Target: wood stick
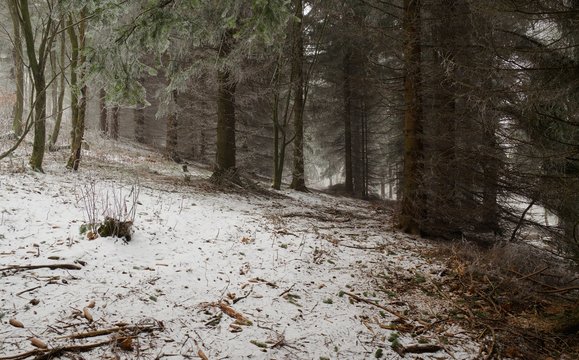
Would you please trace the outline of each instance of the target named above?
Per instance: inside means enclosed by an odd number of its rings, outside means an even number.
[[[45,265],[7,265],[0,269],[0,271],[13,270],[19,271],[24,270],[30,270],[44,268],[48,268],[52,270],[58,269],[77,270],[82,269],[82,266],[75,264],[49,264]]]
[[[375,302],[368,299],[366,299],[352,293],[346,292],[343,293],[347,295],[357,301],[366,303],[367,304],[372,305],[381,309],[397,317],[402,320],[406,321],[410,320],[408,318],[396,311],[385,306],[379,304]]]
[[[560,293],[567,292],[575,290],[579,290],[579,286],[571,286],[573,287],[562,288],[550,289],[552,290],[538,291],[541,293]]]
[[[38,289],[42,287],[42,285],[38,285],[40,286],[31,287],[33,288],[26,289],[15,294],[17,296],[19,296],[25,293]]]
[[[36,356],[35,360],[47,360],[55,357],[65,352],[83,352],[91,350],[98,347],[106,345],[111,344],[119,340],[120,339],[111,339],[95,343],[78,345],[74,345],[64,346],[52,349],[37,349],[23,353],[4,357],[0,357],[0,360],[18,360],[25,359],[29,357]]]
[[[417,354],[422,353],[430,353],[437,352],[444,349],[443,348],[443,347],[438,345],[430,344],[414,344],[412,345],[402,346],[400,347],[400,351],[402,354],[411,353]]]
[[[537,275],[543,272],[549,268],[549,266],[547,265],[539,270],[531,273],[527,275],[521,277],[516,280],[522,280],[526,279],[535,275]]]
[[[236,319],[239,323],[241,325],[252,325],[252,322],[242,314],[238,312],[231,307],[226,304],[226,303],[222,301],[217,304],[218,306],[224,313],[232,318]]]
[[[528,280],[539,285],[549,288],[553,290],[558,290],[557,288],[548,284],[546,284],[531,277],[526,277]],[[517,271],[510,269],[509,271],[520,277],[525,278],[525,276]]]
[[[124,330],[133,331],[137,330],[139,332],[148,332],[153,331],[159,329],[158,327],[154,326],[143,326],[135,325],[133,326],[124,326],[105,329],[97,330],[81,333],[76,333],[64,336],[58,337],[55,339],[81,339],[106,335]]]

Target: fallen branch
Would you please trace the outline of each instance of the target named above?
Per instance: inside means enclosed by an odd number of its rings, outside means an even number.
[[[46,360],[54,358],[61,355],[66,352],[86,352],[101,346],[112,344],[119,341],[125,340],[121,338],[116,338],[94,343],[78,345],[71,345],[50,349],[37,349],[23,353],[4,357],[0,357],[0,360],[18,360],[25,359],[36,355],[35,360]]]
[[[135,325],[133,326],[121,326],[112,328],[97,330],[81,333],[75,333],[70,335],[62,336],[55,339],[82,339],[91,337],[95,337],[115,333],[122,331],[130,331],[134,333],[149,332],[156,330],[160,330],[161,328],[157,326],[153,325],[143,326]]]
[[[414,344],[405,346],[400,345],[395,348],[395,350],[401,357],[408,353],[418,354],[427,353],[432,353],[437,352],[445,349],[441,346],[432,344]]]
[[[235,304],[240,301],[249,297],[249,296],[252,292],[253,288],[254,287],[250,288],[249,292],[243,296],[239,297],[236,298],[232,300],[233,304]]]
[[[224,313],[232,318],[236,319],[239,325],[247,325],[251,326],[252,322],[242,314],[238,312],[231,307],[226,304],[226,303],[222,301],[217,304],[218,306]]]
[[[575,290],[579,290],[579,286],[573,286],[571,287],[564,288],[560,288],[550,289],[552,290],[538,291],[541,293],[552,293],[552,294],[556,293],[560,293],[569,292]]]
[[[379,304],[375,302],[368,299],[366,299],[352,293],[346,292],[342,292],[347,295],[351,298],[357,301],[366,303],[367,304],[377,307],[395,316],[402,320],[406,321],[410,320],[408,318],[396,311],[385,306]]]
[[[280,229],[282,230],[277,230],[276,229],[275,234],[280,235],[285,235],[297,237],[299,236],[286,230]]]
[[[0,269],[0,271],[15,270],[15,271],[30,270],[38,269],[43,268],[48,268],[51,270],[59,269],[74,270],[78,270],[82,269],[82,266],[75,264],[48,264],[46,265],[8,265]]]
[[[15,294],[17,296],[19,296],[25,293],[33,291],[42,287],[42,285],[38,285],[40,286],[31,287],[33,288],[26,289]]]
[[[292,290],[295,285],[296,284],[292,284],[291,286],[280,294],[279,297],[283,297],[286,294]]]
[[[543,272],[549,268],[549,266],[548,265],[536,271],[524,276],[518,278],[517,280],[523,280],[539,274]]]
[[[528,280],[541,286],[543,286],[549,288],[553,290],[557,290],[559,289],[555,287],[548,284],[546,284],[531,277],[526,276],[522,274],[517,271],[510,269],[509,271],[522,278],[528,279]]]
[[[344,244],[340,242],[338,242],[338,245],[341,246],[354,249],[365,250],[384,250],[386,246],[382,245],[374,246],[369,247],[363,246],[354,245]]]
[[[273,288],[278,288],[278,286],[274,283],[258,277],[255,278],[251,279],[250,278],[249,282],[254,283],[264,283],[269,286]]]

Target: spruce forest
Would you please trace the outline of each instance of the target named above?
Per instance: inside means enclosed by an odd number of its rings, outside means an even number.
[[[579,0],[0,0],[0,360],[58,359],[579,359]]]

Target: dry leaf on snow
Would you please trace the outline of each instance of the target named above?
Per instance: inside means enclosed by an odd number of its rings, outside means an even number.
[[[129,336],[129,337],[117,339],[117,343],[119,347],[123,350],[128,351],[132,351],[133,349],[133,344],[132,337]]]
[[[197,353],[197,355],[198,355],[200,359],[205,360],[209,360],[209,359],[201,349],[199,349]]]
[[[49,347],[43,341],[35,337],[31,338],[30,337],[30,341],[32,345],[38,348],[42,349],[46,349]]]
[[[9,322],[9,324],[15,327],[21,328],[25,328],[24,327],[23,323],[15,319],[10,319]]]
[[[89,322],[93,322],[93,317],[91,313],[89,311],[88,307],[85,307],[83,310],[83,315]]]

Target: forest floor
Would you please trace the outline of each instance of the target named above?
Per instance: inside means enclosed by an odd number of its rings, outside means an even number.
[[[520,258],[521,247],[484,252],[468,245],[451,246],[402,234],[393,227],[392,209],[382,202],[361,201],[317,192],[270,191],[267,185],[245,179],[252,186],[219,188],[209,182],[209,169],[189,164],[187,171],[146,148],[99,139],[85,152],[79,172],[73,174],[64,168],[68,150],[46,153],[45,174],[27,171],[28,144],[0,163],[0,359],[47,359],[60,356],[73,359],[360,359],[377,358],[390,359],[579,358],[576,330],[560,331],[560,317],[577,306],[577,293],[556,290],[577,285],[573,273],[545,261],[532,262],[530,257]],[[132,240],[89,236],[78,231],[84,223],[108,210],[114,214],[130,213],[131,206],[136,204]],[[487,259],[508,256],[501,273]],[[541,276],[550,271],[560,282],[548,283]]]

